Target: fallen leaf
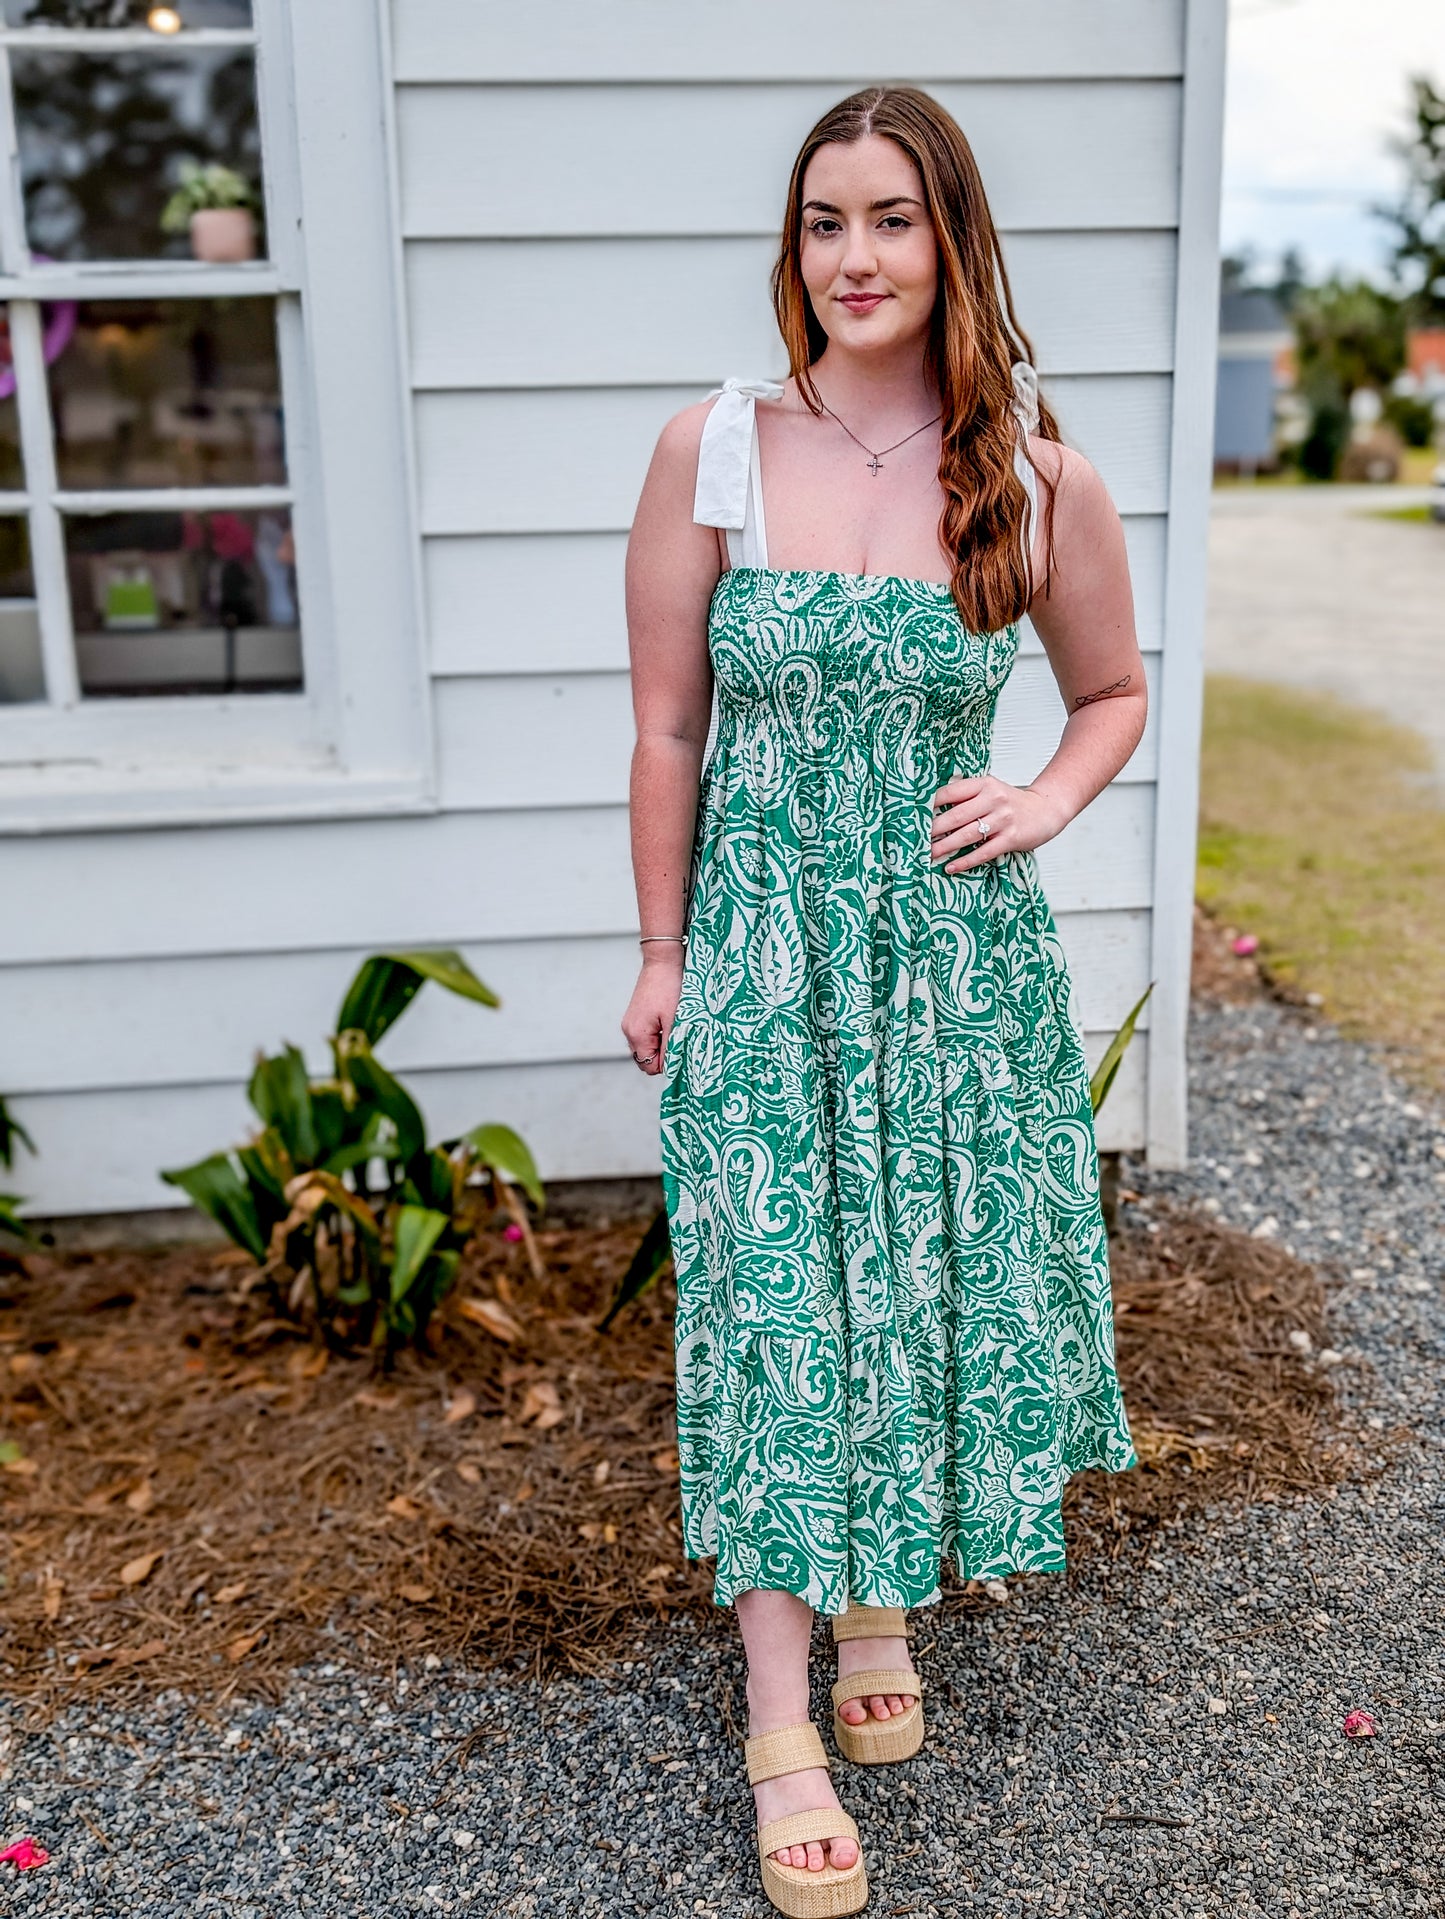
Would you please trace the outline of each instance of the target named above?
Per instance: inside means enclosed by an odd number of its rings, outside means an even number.
[[[670,1565],[662,1564],[654,1564],[643,1577],[645,1581],[670,1578],[674,1569]]]
[[[669,1448],[658,1452],[652,1456],[652,1463],[657,1471],[669,1475],[679,1472],[679,1459],[676,1449]]]
[[[498,1300],[486,1297],[476,1298],[468,1296],[460,1299],[457,1308],[462,1317],[479,1326],[505,1343],[510,1343],[520,1337],[521,1329],[516,1320]]]
[[[581,1536],[589,1540],[595,1540],[601,1535],[601,1525],[596,1522],[585,1522],[580,1524],[578,1529]]]
[[[47,1576],[42,1583],[42,1604],[45,1618],[52,1622],[58,1618],[61,1608],[64,1590],[64,1582],[56,1576]]]
[[[6,1460],[0,1463],[6,1473],[16,1477],[30,1477],[36,1475],[39,1470],[38,1463],[30,1457],[22,1457]]]
[[[230,1248],[216,1255],[211,1263],[213,1269],[218,1270],[234,1266],[251,1266],[254,1262],[251,1255],[242,1248]]]
[[[157,1639],[145,1643],[137,1647],[120,1650],[115,1657],[115,1664],[131,1664],[144,1662],[161,1655],[167,1650],[167,1642]]]
[[[602,1537],[605,1543],[611,1544],[616,1543],[618,1536],[617,1526],[612,1522],[605,1522],[602,1528]]]
[[[468,1389],[462,1387],[453,1397],[445,1412],[443,1423],[448,1426],[458,1424],[470,1417],[476,1412],[477,1402],[475,1394]]]
[[[225,1656],[230,1663],[239,1663],[265,1638],[264,1631],[257,1631],[234,1638],[225,1646]]]
[[[41,1361],[38,1355],[30,1352],[21,1352],[12,1356],[9,1361],[9,1369],[14,1376],[27,1377],[37,1374],[41,1369]]]
[[[249,1580],[243,1579],[218,1590],[215,1596],[216,1602],[220,1604],[231,1604],[245,1596],[249,1588]]]
[[[140,1482],[126,1497],[125,1504],[130,1511],[137,1514],[143,1514],[149,1511],[153,1505],[155,1497],[152,1483],[148,1478]]]
[[[507,1274],[498,1272],[494,1277],[494,1284],[497,1296],[505,1305],[510,1307],[515,1303],[516,1293]]]
[[[325,1370],[329,1362],[329,1352],[325,1347],[293,1353],[288,1362],[288,1369],[295,1378],[307,1380],[317,1379]]]
[[[129,1561],[121,1568],[119,1577],[123,1586],[132,1587],[140,1585],[148,1579],[164,1555],[164,1549],[157,1549],[136,1557]]]
[[[476,1486],[481,1484],[482,1478],[481,1472],[475,1463],[469,1460],[464,1460],[456,1463],[454,1470],[459,1478],[471,1485]]]
[[[518,1504],[524,1503],[532,1498],[535,1492],[535,1487],[530,1480],[524,1479],[519,1486],[514,1496],[514,1502]]]
[[[18,1443],[12,1440],[0,1441],[0,1464],[7,1465],[23,1457],[23,1452]]]
[[[609,1460],[604,1459],[597,1462],[593,1472],[593,1481],[596,1486],[602,1486],[609,1476],[611,1468]]]
[[[416,1584],[406,1584],[399,1588],[400,1596],[410,1603],[417,1604],[424,1604],[430,1602],[435,1596],[434,1590],[424,1585]]]
[[[1378,1730],[1377,1724],[1372,1715],[1363,1709],[1354,1709],[1346,1717],[1343,1723],[1343,1731],[1348,1738],[1367,1738],[1377,1736]]]
[[[565,1417],[557,1388],[551,1381],[540,1380],[528,1386],[519,1415],[521,1423],[534,1422],[538,1430],[548,1430],[561,1422]]]
[[[396,1517],[409,1520],[422,1518],[424,1509],[405,1495],[398,1494],[386,1502],[386,1511]]]
[[[398,1397],[394,1392],[385,1394],[363,1389],[355,1394],[353,1403],[359,1406],[380,1410],[385,1410],[395,1406]]]

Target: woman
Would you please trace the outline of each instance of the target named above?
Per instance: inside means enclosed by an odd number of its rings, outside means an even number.
[[[974,157],[956,122],[921,91],[879,87],[842,101],[809,134],[793,170],[772,293],[792,372],[783,384],[737,382],[666,424],[647,475],[628,550],[627,585],[637,731],[631,797],[643,964],[622,1028],[641,1070],[661,1075],[664,1185],[677,1279],[677,1397],[685,1551],[717,1557],[715,1600],[735,1605],[748,1659],[749,1760],[765,1889],[784,1913],[855,1912],[868,1897],[856,1826],[839,1807],[807,1701],[812,1612],[831,1615],[840,1658],[833,1731],[845,1755],[867,1764],[909,1756],[923,1739],[922,1683],[908,1661],[904,1609],[936,1601],[943,1556],[970,1578],[1063,1567],[1060,1493],[1070,1472],[1135,1463],[1118,1386],[1087,1074],[1065,966],[1032,859],[1124,766],[1147,711],[1122,531],[1102,482],[1042,407]],[[1029,613],[1068,712],[1057,753],[1020,788],[988,773],[990,727]],[[719,695],[717,743],[702,772],[714,681]]]

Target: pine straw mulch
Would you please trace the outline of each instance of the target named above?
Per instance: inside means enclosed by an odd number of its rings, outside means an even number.
[[[603,1335],[595,1329],[643,1222],[542,1231],[543,1280],[497,1236],[472,1257],[430,1357],[409,1354],[384,1381],[362,1360],[336,1360],[262,1317],[234,1252],[205,1248],[31,1258],[0,1281],[0,1433],[21,1450],[0,1469],[0,1685],[43,1717],[65,1700],[107,1688],[276,1693],[288,1668],[314,1655],[386,1666],[424,1651],[545,1671],[596,1668],[633,1639],[648,1616],[711,1609],[709,1566],[683,1560],[678,1519],[669,1282],[665,1280]],[[1204,1503],[1312,1492],[1367,1466],[1339,1413],[1329,1373],[1302,1355],[1289,1335],[1327,1342],[1321,1280],[1281,1250],[1198,1217],[1162,1213],[1123,1232],[1114,1260],[1119,1364],[1142,1467],[1125,1475],[1082,1475],[1067,1493],[1071,1564],[1109,1554]],[[462,1301],[481,1296],[508,1307],[516,1334],[505,1341],[463,1317]],[[951,1579],[944,1604],[988,1603]]]

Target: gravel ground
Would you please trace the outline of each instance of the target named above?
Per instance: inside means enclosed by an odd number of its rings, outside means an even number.
[[[837,1762],[840,1795],[861,1822],[877,1915],[1074,1913],[1143,1919],[1228,1915],[1441,1914],[1445,1904],[1445,1651],[1437,1551],[1445,1508],[1445,1118],[1381,1073],[1368,1052],[1301,1015],[1266,1004],[1200,1012],[1194,1029],[1194,1168],[1187,1176],[1127,1175],[1146,1200],[1186,1199],[1332,1266],[1342,1389],[1365,1417],[1414,1433],[1380,1478],[1323,1500],[1196,1517],[1117,1563],[1025,1582],[982,1620],[915,1615],[915,1652],[930,1683],[931,1737],[914,1765],[875,1776]],[[535,1687],[518,1678],[461,1674],[424,1661],[391,1682],[324,1665],[297,1675],[283,1706],[241,1702],[210,1716],[173,1695],[140,1712],[89,1704],[39,1734],[0,1731],[0,1844],[28,1830],[53,1852],[49,1868],[0,1878],[0,1909],[57,1919],[90,1916],[477,1913],[504,1915],[762,1914],[751,1813],[731,1718],[742,1724],[741,1662],[730,1618],[657,1628],[618,1678]],[[1377,1715],[1379,1737],[1347,1742],[1341,1722],[1358,1705]],[[815,1717],[827,1727],[822,1629],[815,1638]]]

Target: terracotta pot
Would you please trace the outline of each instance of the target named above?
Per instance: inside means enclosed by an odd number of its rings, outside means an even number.
[[[193,255],[198,260],[213,263],[232,263],[252,260],[256,254],[256,223],[250,208],[203,208],[192,214],[189,228]]]

